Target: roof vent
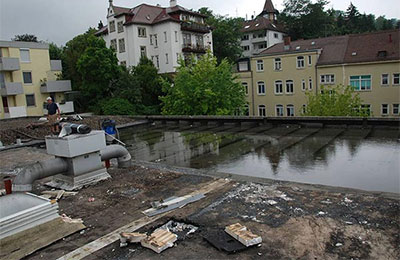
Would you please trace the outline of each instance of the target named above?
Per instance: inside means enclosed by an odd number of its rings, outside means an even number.
[[[357,52],[353,52],[352,55],[352,56],[356,56],[357,54]]]
[[[243,28],[247,29],[251,26],[248,25]]]
[[[275,29],[276,27],[274,24],[271,24]]]
[[[312,40],[311,45],[315,45],[315,41],[313,41]]]
[[[146,18],[148,20],[150,20],[150,15],[147,15]]]
[[[297,45],[296,50],[300,50],[300,46],[298,46]]]
[[[259,25],[259,23],[258,23],[254,26],[258,27]]]

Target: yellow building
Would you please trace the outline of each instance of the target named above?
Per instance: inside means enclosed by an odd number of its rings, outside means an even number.
[[[399,30],[391,30],[364,34],[339,36],[306,40],[302,40],[291,42],[289,38],[285,38],[285,42],[271,47],[249,60],[243,60],[238,63],[238,75],[241,82],[248,91],[247,100],[249,104],[249,114],[256,116],[301,116],[307,100],[305,92],[309,91],[318,92],[322,85],[350,85],[359,93],[365,107],[369,108],[374,117],[399,117],[400,89],[400,67]]]
[[[49,55],[49,45],[44,43],[8,41],[0,41],[0,92],[1,96],[0,105],[0,119],[31,116],[42,116],[47,113],[44,105],[48,96],[51,96],[59,106],[61,113],[70,113],[74,111],[73,102],[65,100],[64,92],[71,91],[71,82],[68,80],[57,80],[58,75],[62,72],[61,60],[50,60]]]

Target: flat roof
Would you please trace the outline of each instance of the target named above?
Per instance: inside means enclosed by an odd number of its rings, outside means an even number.
[[[14,41],[5,41],[1,40],[0,43],[0,47],[4,47],[9,48],[7,47],[16,48],[22,48],[39,49],[49,49],[49,44],[41,42],[32,42]]]

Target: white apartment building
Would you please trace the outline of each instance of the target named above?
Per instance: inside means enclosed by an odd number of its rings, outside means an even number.
[[[132,8],[118,7],[113,4],[113,0],[109,0],[109,5],[107,19],[107,24],[95,34],[104,38],[108,47],[112,47],[116,52],[120,64],[127,66],[135,66],[139,63],[141,56],[146,56],[153,61],[154,65],[159,69],[159,73],[173,73],[179,65],[177,61],[181,58],[188,59],[193,54],[198,57],[204,54],[208,49],[212,51],[212,32],[210,27],[206,25],[204,20],[206,16],[186,9],[178,5],[176,0],[170,0],[170,7],[165,7],[142,4]]]
[[[266,0],[263,10],[258,16],[251,20],[244,22],[242,30],[243,36],[241,40],[241,46],[243,50],[243,57],[251,57],[258,54],[263,51],[272,46],[278,43],[283,42],[283,38],[286,34],[283,26],[277,22],[277,17],[278,11],[275,9],[271,0]]]

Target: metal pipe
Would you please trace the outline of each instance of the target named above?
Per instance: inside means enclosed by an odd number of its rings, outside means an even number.
[[[107,145],[106,148],[100,151],[102,161],[108,160],[113,158],[117,158],[118,162],[118,167],[121,168],[125,168],[131,166],[131,156],[127,149],[124,147],[120,145]]]

